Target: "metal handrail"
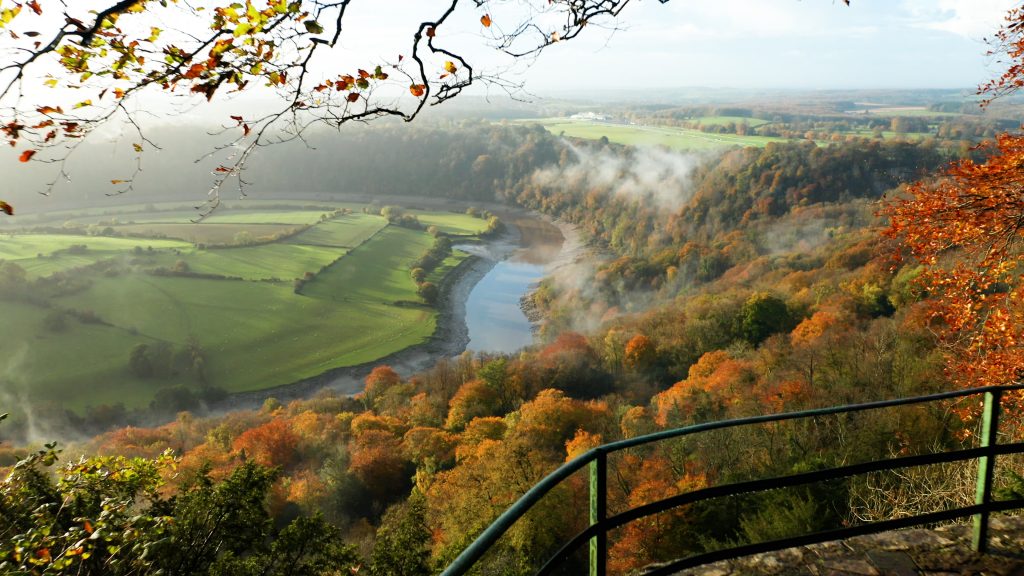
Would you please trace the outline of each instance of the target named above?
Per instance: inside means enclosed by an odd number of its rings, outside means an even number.
[[[565,544],[537,574],[546,574],[586,541],[590,539],[590,575],[604,575],[607,552],[607,531],[636,519],[699,500],[850,476],[875,471],[978,458],[979,468],[976,502],[973,506],[750,545],[694,556],[655,570],[652,574],[765,551],[776,550],[805,543],[818,542],[968,516],[975,518],[974,549],[984,552],[987,547],[988,517],[991,512],[1024,507],[1024,500],[993,502],[990,498],[995,459],[999,454],[1024,453],[1024,443],[996,445],[1001,396],[1004,392],[1024,390],[1024,383],[953,391],[913,397],[710,422],[649,434],[598,446],[564,464],[538,482],[496,519],[442,572],[441,576],[463,576],[498,540],[515,523],[557,485],[585,467],[590,466],[590,526]],[[645,505],[609,518],[606,503],[607,456],[618,451],[698,433],[758,424],[858,412],[974,396],[985,394],[981,444],[979,448],[885,460],[784,477],[725,485],[683,494]]]

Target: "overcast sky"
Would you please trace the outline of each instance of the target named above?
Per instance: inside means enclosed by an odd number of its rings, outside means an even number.
[[[627,87],[629,83],[663,87],[682,86],[836,88],[928,88],[972,87],[993,76],[995,70],[982,39],[996,31],[1013,0],[854,0],[849,8],[838,0],[673,0],[664,6],[655,0],[644,0],[628,7],[622,20],[627,29],[611,33],[595,30],[572,45],[555,46],[527,73],[530,89],[542,91],[572,86],[595,89],[611,85]]]

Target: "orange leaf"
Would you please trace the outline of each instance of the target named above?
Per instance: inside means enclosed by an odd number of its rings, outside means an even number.
[[[356,102],[359,98],[359,93],[355,92],[350,92],[347,96],[347,98],[346,98],[348,102],[352,103]]]
[[[10,216],[14,216],[14,211],[12,206],[7,203],[3,201],[0,201],[0,211],[1,211]]]
[[[24,163],[28,162],[36,153],[36,150],[26,150],[20,155],[19,160],[20,162]]]
[[[482,16],[480,20],[481,24],[485,27],[490,27],[492,22],[490,17],[489,14],[486,14]]]
[[[423,96],[425,92],[425,85],[421,84],[414,84],[410,86],[410,91],[412,95],[418,98]]]

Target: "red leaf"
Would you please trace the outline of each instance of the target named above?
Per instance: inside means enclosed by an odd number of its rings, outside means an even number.
[[[20,162],[24,163],[28,162],[36,153],[36,150],[26,150],[20,155],[19,160]]]
[[[0,201],[0,211],[1,211],[10,216],[14,216],[14,211],[12,206],[3,201]]]
[[[347,98],[346,98],[348,102],[352,103],[356,102],[359,98],[359,93],[353,92],[352,92],[347,95]]]

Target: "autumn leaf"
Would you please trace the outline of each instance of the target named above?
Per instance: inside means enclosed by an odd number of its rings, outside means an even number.
[[[9,216],[14,216],[14,210],[12,206],[4,201],[0,201],[0,211],[1,211]]]
[[[324,31],[324,27],[315,21],[310,21],[308,20],[303,22],[307,32],[310,34],[322,34]]]
[[[353,92],[352,92],[347,95],[346,99],[349,103],[353,103],[359,100],[359,93]]]
[[[413,96],[418,98],[423,96],[425,93],[426,86],[422,84],[414,84],[410,86],[410,91]]]
[[[142,145],[137,143],[133,143],[133,148],[135,152],[140,153],[144,150]]]
[[[436,33],[435,27],[431,26],[427,28],[426,33],[427,37],[431,38],[435,37]]]
[[[37,15],[42,15],[42,7],[38,4],[37,0],[30,0],[27,4],[33,11]]]
[[[25,150],[19,157],[19,161],[23,163],[29,162],[34,155],[36,154],[36,150]]]
[[[480,19],[481,24],[485,27],[490,27],[492,23],[491,19],[489,15],[490,14],[484,14]]]
[[[457,69],[457,66],[451,61],[446,61],[444,65],[444,69],[449,73],[452,74],[456,73]]]

